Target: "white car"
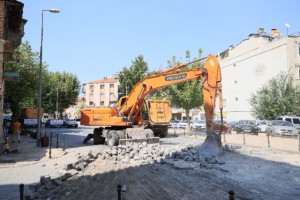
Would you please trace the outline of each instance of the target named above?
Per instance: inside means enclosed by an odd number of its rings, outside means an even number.
[[[291,136],[298,135],[298,131],[297,128],[294,127],[292,123],[285,121],[277,120],[273,120],[268,126],[266,129],[266,133],[272,136],[280,135],[281,136]]]
[[[266,129],[268,125],[269,121],[265,120],[260,120],[259,122],[258,120],[258,125],[257,125],[259,129],[259,132],[264,133],[266,132]]]
[[[179,120],[172,120],[170,124],[169,123],[169,128],[176,128],[177,129],[179,124]]]
[[[178,128],[186,129],[187,128],[187,124],[188,124],[187,120],[181,120],[178,124]]]
[[[206,121],[205,120],[201,120],[199,121],[195,121],[192,125],[191,123],[191,128],[195,130],[206,130]]]

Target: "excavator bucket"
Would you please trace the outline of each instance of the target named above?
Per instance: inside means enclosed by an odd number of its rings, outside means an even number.
[[[223,150],[220,134],[216,134],[215,131],[214,122],[213,124],[215,113],[215,105],[217,93],[219,97],[219,106],[221,113],[221,119],[222,117],[222,111],[223,107],[222,102],[222,95],[221,74],[220,65],[216,57],[212,55],[209,55],[206,60],[205,65],[204,63],[204,68],[206,72],[202,79],[203,91],[205,110],[206,124],[207,136],[204,142],[199,149],[199,154],[207,156],[215,156],[220,154]],[[221,133],[221,131],[218,132]]]

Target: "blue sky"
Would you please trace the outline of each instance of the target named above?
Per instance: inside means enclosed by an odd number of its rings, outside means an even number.
[[[234,0],[223,1],[219,0],[211,1],[189,0],[153,0],[149,1],[135,0],[112,0],[108,1],[96,0],[81,1],[67,0],[18,0],[24,4],[23,17],[29,21],[25,26],[25,34],[23,41],[28,40],[33,50],[39,52],[41,33],[41,10],[56,8],[61,12],[57,14],[44,11],[44,26],[43,61],[47,63],[49,71],[66,71],[77,75],[81,83],[102,79],[118,72],[124,67],[129,67],[134,59],[139,55],[143,55],[151,71],[165,68],[169,59],[173,56],[185,58],[185,50],[190,50],[192,57],[197,57],[198,49],[202,48],[204,57],[210,53],[216,54],[225,50],[231,45],[235,45],[247,38],[250,33],[256,33],[259,27],[264,27],[267,33],[273,28],[279,29],[284,36],[287,32],[285,24],[290,24],[289,33],[295,33],[300,31],[299,12],[300,0],[264,0],[254,0],[250,1]]]

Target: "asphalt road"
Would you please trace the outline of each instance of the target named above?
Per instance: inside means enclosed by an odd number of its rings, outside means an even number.
[[[93,145],[93,141],[90,141],[86,144],[81,143],[87,135],[93,132],[94,127],[79,126],[78,128],[43,128],[42,133],[48,136],[52,135],[52,144],[53,148],[51,152],[52,157],[50,158],[50,151],[49,147],[36,147],[36,140],[26,136],[21,136],[21,144],[13,144],[22,152],[17,154],[10,154],[6,157],[15,159],[16,163],[0,163],[0,200],[10,200],[19,199],[19,186],[21,183],[25,184],[25,193],[30,192],[29,187],[30,184],[34,184],[39,182],[41,176],[49,175],[53,178],[60,176],[59,171],[64,168],[67,164],[76,162],[79,154],[85,155],[89,152],[101,152],[109,148],[105,145]],[[188,133],[184,130],[175,129],[169,129],[169,134],[167,138],[162,138],[160,144],[167,148],[173,148],[178,145],[187,144],[192,144],[196,143],[201,144],[205,138],[205,132],[194,132]],[[226,144],[244,145],[261,147],[267,147],[267,137],[263,134],[259,134],[258,136],[246,134],[245,144],[243,144],[244,140],[244,134],[237,135],[236,133],[226,135]],[[297,138],[287,138],[275,137],[270,139],[272,148],[277,148],[280,150],[292,151],[296,153],[298,152],[298,142]],[[223,145],[225,142],[222,136]]]

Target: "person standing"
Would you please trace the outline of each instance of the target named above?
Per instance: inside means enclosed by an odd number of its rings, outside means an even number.
[[[20,132],[21,124],[18,120],[14,120],[16,121],[12,124],[13,138],[13,144],[15,141],[15,137],[17,137],[19,143],[21,142],[20,139]]]

